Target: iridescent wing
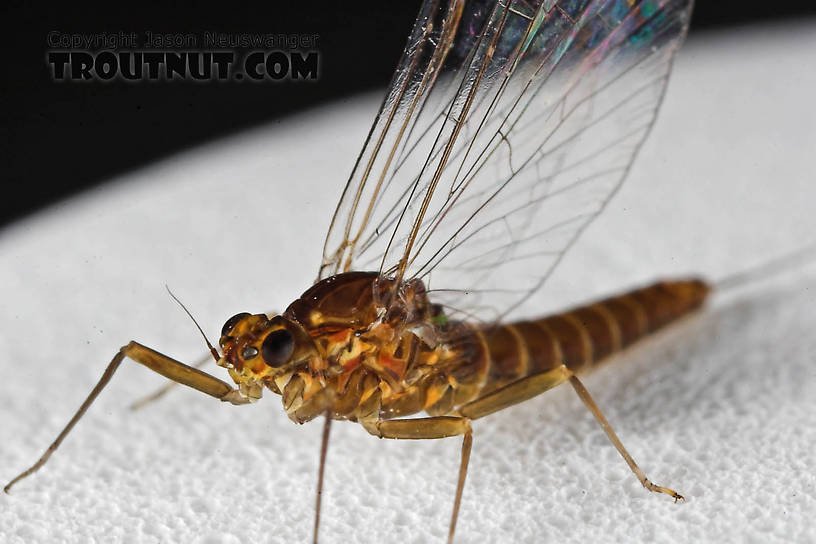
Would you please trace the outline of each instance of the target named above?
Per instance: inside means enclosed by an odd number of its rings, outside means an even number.
[[[525,300],[543,284],[586,226],[600,213],[621,184],[652,125],[665,89],[673,56],[685,34],[692,7],[692,0],[576,0],[500,1],[425,1],[384,101],[335,212],[325,243],[320,278],[344,271],[378,269],[383,276],[406,280],[420,277],[434,294],[432,300],[481,320],[493,320],[521,309]]]

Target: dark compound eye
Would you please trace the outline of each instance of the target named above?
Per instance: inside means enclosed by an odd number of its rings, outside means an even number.
[[[241,355],[244,360],[248,360],[258,356],[258,349],[252,346],[247,346],[249,347],[244,348]]]
[[[277,368],[286,363],[292,355],[294,348],[294,337],[287,329],[280,329],[269,334],[265,339],[262,345],[261,350],[262,356],[267,365]]]
[[[228,320],[227,320],[222,329],[221,334],[223,336],[227,336],[236,325],[240,321],[251,314],[244,312],[235,315]]]

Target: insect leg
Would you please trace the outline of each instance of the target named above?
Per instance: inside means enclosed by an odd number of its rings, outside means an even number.
[[[130,409],[134,411],[140,409],[146,405],[155,401],[162,397],[174,388],[180,382],[171,381],[166,384],[152,393],[141,398],[135,401],[130,405]],[[193,368],[200,369],[205,366],[208,362],[212,361],[212,355],[208,352],[192,365]]]
[[[472,443],[472,432],[469,418],[465,417],[445,416],[410,419],[378,420],[365,426],[369,432],[381,438],[404,439],[434,439],[460,435],[464,435],[462,446],[458,481],[454,505],[449,529],[448,544],[452,543],[468,467]]]
[[[624,447],[604,416],[579,379],[562,364],[554,370],[521,379],[462,406],[457,413],[470,419],[476,419],[531,398],[568,380],[573,386],[579,396],[601,426],[610,440],[646,489],[655,492],[664,493],[673,497],[675,501],[684,499],[680,494],[668,488],[653,484],[645,475]]]
[[[318,544],[319,525],[320,517],[322,493],[326,460],[330,430],[332,419],[330,413],[326,413],[324,427],[322,436],[319,469],[317,490],[316,497],[315,516],[313,534],[313,544]]]
[[[458,414],[471,419],[477,419],[510,406],[527,400],[563,383],[572,376],[572,372],[563,364],[558,367],[547,372],[537,374],[518,380],[464,405],[457,410]]]
[[[175,387],[179,382],[171,381],[152,393],[141,398],[135,401],[130,405],[130,409],[135,411],[142,408],[146,405],[155,401],[162,397]],[[193,364],[193,368],[200,369],[205,366],[207,362],[211,360],[212,356],[212,352],[208,352]],[[171,295],[181,306],[188,314],[192,318],[184,305],[170,292]],[[280,313],[272,311],[266,313],[271,316]]]
[[[108,365],[99,381],[66,426],[34,465],[11,480],[3,489],[7,494],[15,483],[37,471],[45,463],[110,380],[125,357],[129,358],[174,381],[191,387],[219,399],[236,405],[251,402],[251,399],[244,397],[227,383],[138,343],[132,341],[120,349]]]
[[[627,451],[586,389],[577,377],[571,376],[570,382],[578,395],[591,412],[606,434],[609,439],[627,463],[644,487],[649,491],[667,494],[674,498],[676,503],[679,500],[685,500],[683,496],[671,489],[654,484],[646,477],[645,473],[641,470]]]

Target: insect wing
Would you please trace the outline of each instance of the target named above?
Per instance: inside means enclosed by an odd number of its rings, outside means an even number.
[[[463,1],[442,2],[438,1],[427,1],[423,4],[382,104],[346,185],[331,222],[324,246],[324,252],[318,279],[349,271],[354,264],[354,258],[365,252],[371,261],[371,240],[381,239],[382,232],[375,226],[372,234],[373,217],[387,222],[388,214],[393,216],[396,210],[392,205],[390,212],[380,209],[387,176],[392,193],[409,188],[410,180],[403,179],[408,168],[392,167],[397,149],[402,143],[403,152],[415,159],[419,151],[405,153],[404,146],[410,138],[411,128],[416,126],[425,102],[432,89],[457,31],[463,9]],[[366,250],[360,251],[361,239],[367,235]],[[433,128],[432,123],[424,121],[428,130]]]
[[[341,271],[379,269],[382,276],[423,280],[433,293],[433,300],[472,319],[491,321],[523,309],[523,302],[543,284],[586,226],[607,204],[621,184],[654,121],[667,81],[673,56],[686,31],[692,4],[689,0],[597,1],[547,1],[539,2],[425,2],[388,93],[335,213],[326,241],[321,278]]]

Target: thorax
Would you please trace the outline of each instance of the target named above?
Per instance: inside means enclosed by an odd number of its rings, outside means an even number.
[[[285,311],[284,316],[301,324],[311,337],[319,354],[319,361],[309,370],[279,379],[277,390],[282,394],[284,407],[291,419],[301,423],[328,412],[335,418],[359,421],[404,415],[425,409],[428,399],[428,384],[441,375],[442,363],[449,357],[448,348],[438,337],[438,328],[434,324],[434,311],[429,303],[421,282],[407,282],[395,290],[391,281],[379,279],[377,273],[353,272],[332,277],[318,283],[307,291]]]

